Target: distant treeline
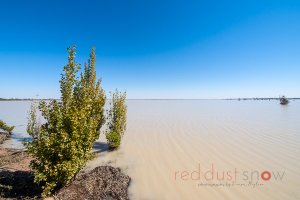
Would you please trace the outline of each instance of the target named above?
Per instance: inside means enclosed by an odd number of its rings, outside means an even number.
[[[0,101],[26,101],[41,100],[59,100],[57,99],[43,99],[29,98],[0,98]]]
[[[226,100],[280,100],[279,96],[278,98],[233,98],[223,99]],[[293,100],[300,100],[300,98],[288,98],[286,99]]]
[[[281,98],[277,97],[279,98],[234,98],[216,99],[126,99],[129,100],[278,100]],[[58,99],[54,99],[50,98],[46,99],[26,98],[0,98],[0,101],[30,101],[37,100],[35,101],[48,100],[60,100]],[[288,98],[286,99],[293,100],[300,100],[300,98]],[[108,98],[108,100],[112,100],[110,99]]]

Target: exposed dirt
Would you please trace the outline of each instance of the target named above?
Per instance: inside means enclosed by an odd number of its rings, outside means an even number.
[[[122,173],[120,169],[109,166],[100,166],[87,173],[82,172],[78,174],[74,181],[73,181],[68,185],[56,192],[56,194],[52,199],[70,200],[87,199],[94,200],[98,199],[109,200],[128,200],[128,188],[130,181],[130,177]],[[41,187],[34,182],[34,176],[29,167],[30,162],[32,159],[26,152],[14,149],[0,148],[0,199],[41,199]]]
[[[31,171],[30,172],[29,164],[32,159],[27,153],[21,150],[12,149],[4,148],[0,148],[0,199],[41,199],[40,195],[41,193],[41,189],[38,185],[34,183],[34,177]]]
[[[21,170],[22,171],[30,171],[29,164],[32,159],[25,151],[14,149],[4,148],[0,148],[0,169],[7,169],[15,171]]]
[[[110,200],[114,199],[121,200],[129,200],[127,189],[129,185],[130,181],[130,177],[123,174],[119,168],[115,168],[110,166],[101,166],[96,168],[91,171],[92,172],[79,174],[75,180],[69,185],[63,188],[58,192],[56,196],[58,199],[71,200],[84,199],[97,200],[101,199]]]

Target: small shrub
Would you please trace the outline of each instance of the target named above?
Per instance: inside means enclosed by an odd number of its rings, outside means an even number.
[[[0,129],[2,129],[2,130],[7,132],[7,133],[11,134],[13,130],[15,127],[14,126],[10,126],[5,123],[4,121],[0,120]]]
[[[27,126],[27,133],[31,136],[33,140],[37,140],[39,135],[40,124],[37,121],[37,113],[36,115],[37,107],[37,102],[32,102],[31,107],[29,114]],[[27,144],[24,140],[25,144],[24,142],[25,146]]]
[[[112,131],[110,131],[106,133],[106,138],[111,149],[118,148],[120,146],[121,142],[121,136],[118,132]]]
[[[53,100],[48,103],[44,101],[39,102],[38,108],[46,122],[38,126],[36,120],[36,108],[33,104],[29,117],[27,131],[34,139],[27,143],[28,153],[32,155],[35,159],[31,162],[31,166],[35,175],[35,181],[43,185],[43,197],[48,196],[55,189],[63,186],[69,182],[84,166],[88,160],[93,156],[90,151],[95,141],[99,137],[100,129],[104,122],[104,106],[106,98],[103,90],[100,85],[101,82],[96,80],[95,64],[96,60],[94,49],[92,49],[88,63],[84,65],[84,72],[77,77],[80,66],[75,60],[75,48],[68,48],[69,57],[60,81],[60,85],[61,97],[60,101]]]
[[[110,148],[117,148],[120,146],[122,137],[123,136],[126,129],[126,121],[127,107],[125,102],[126,98],[126,93],[120,93],[116,90],[112,95],[111,106],[110,110],[108,112],[107,121],[108,119],[108,124],[106,134],[106,138]]]

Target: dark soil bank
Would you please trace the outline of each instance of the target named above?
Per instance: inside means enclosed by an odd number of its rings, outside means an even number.
[[[100,166],[87,173],[83,172],[79,173],[73,182],[56,192],[56,193],[53,199],[70,200],[79,200],[83,199],[98,200],[128,200],[128,189],[130,182],[130,177],[122,173],[120,169],[109,166]],[[29,167],[29,164],[32,159],[26,152],[12,149],[0,148],[0,199],[41,199],[41,193],[42,191],[40,186],[34,183],[34,176]]]
[[[31,171],[30,172],[29,164],[32,159],[26,152],[20,150],[4,148],[0,148],[0,199],[41,199],[40,195],[41,193],[41,189],[38,185],[34,183],[34,177]]]
[[[40,195],[42,191],[40,187],[36,184],[34,182],[34,177],[32,173],[27,171],[19,171],[1,170],[0,173],[0,199],[41,199]]]

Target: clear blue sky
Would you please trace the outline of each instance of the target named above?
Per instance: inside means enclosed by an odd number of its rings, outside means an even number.
[[[239,97],[275,97],[282,94],[292,97],[300,97],[300,1],[278,0],[196,1],[158,0],[113,0],[75,1],[3,0],[0,5],[0,96],[5,98],[14,97],[33,97],[37,94],[43,98],[58,98],[60,74],[67,58],[66,47],[76,44],[78,51],[77,55],[78,61],[82,63],[87,59],[91,47],[96,46],[98,76],[102,78],[105,92],[117,88],[128,91],[128,98],[216,98]]]

